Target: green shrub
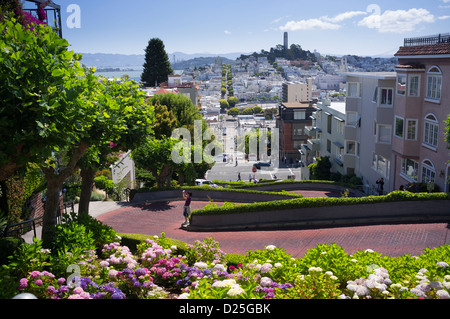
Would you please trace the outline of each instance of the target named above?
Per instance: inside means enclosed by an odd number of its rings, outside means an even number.
[[[307,197],[285,200],[272,201],[257,203],[220,207],[209,206],[205,208],[194,210],[192,213],[191,218],[197,215],[211,215],[224,214],[245,213],[252,212],[256,213],[262,211],[278,210],[304,208],[315,207],[323,207],[365,204],[389,202],[402,201],[446,200],[450,200],[450,195],[446,193],[414,193],[403,191],[395,191],[383,196],[351,197],[330,198],[326,197]]]
[[[22,238],[12,237],[2,237],[4,238],[0,238],[0,265],[7,264],[8,262],[8,257],[13,255],[14,251],[21,245],[25,242]]]
[[[62,219],[62,223],[56,226],[55,237],[53,243],[53,249],[57,251],[74,251],[76,247],[76,249],[81,249],[81,251],[88,250],[94,250],[96,249],[94,237],[93,232],[88,229],[85,225],[79,223],[77,219],[73,213],[70,215],[64,214]]]

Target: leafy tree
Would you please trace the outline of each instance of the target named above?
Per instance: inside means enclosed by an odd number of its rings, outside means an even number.
[[[158,187],[169,187],[176,167],[173,162],[171,157],[172,155],[172,149],[176,142],[169,137],[164,137],[160,139],[149,138],[140,146],[132,151],[132,157],[136,164],[136,166],[151,172],[156,181]]]
[[[192,123],[196,119],[201,119],[202,117],[201,113],[195,114],[200,110],[192,102],[189,98],[180,94],[169,93],[167,94],[160,94],[150,97],[147,101],[148,105],[156,106],[158,103],[163,106],[166,106],[169,113],[172,112],[175,117],[176,121],[176,127],[181,127],[186,126],[187,122]]]
[[[155,113],[154,136],[155,138],[160,139],[164,137],[170,137],[174,129],[177,128],[177,120],[172,109],[169,111],[167,105],[161,105],[158,100],[154,107]]]
[[[310,164],[308,167],[311,173],[311,179],[316,180],[330,180],[331,172],[331,164],[330,160],[328,156],[324,156],[326,157],[319,157],[317,158],[315,163]]]
[[[153,109],[146,106],[144,98],[144,94],[134,81],[124,81],[120,83],[103,79],[104,83],[105,95],[109,100],[113,102],[114,108],[107,114],[113,121],[122,126],[122,130],[115,130],[102,133],[108,136],[108,141],[96,145],[92,145],[77,165],[81,168],[80,174],[82,178],[82,182],[79,209],[79,214],[84,214],[88,215],[91,192],[95,174],[97,171],[108,167],[120,158],[116,155],[120,152],[125,152],[138,146],[151,132],[151,126],[153,119]]]
[[[224,99],[222,99],[219,101],[220,105],[221,112],[226,112],[224,111],[230,107],[228,101]]]
[[[141,81],[147,86],[157,86],[164,82],[168,82],[168,75],[173,73],[165,48],[163,41],[157,38],[152,38],[149,42],[147,47],[145,51],[145,60],[143,72],[141,76]]]
[[[227,114],[232,116],[236,116],[239,115],[239,109],[237,107],[233,107],[229,109]]]
[[[227,101],[228,101],[229,105],[230,109],[231,108],[235,107],[238,102],[239,102],[238,98],[234,96],[230,96]]]

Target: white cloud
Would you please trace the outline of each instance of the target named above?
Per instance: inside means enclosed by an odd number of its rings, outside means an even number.
[[[335,24],[317,19],[307,19],[309,20],[291,21],[287,22],[285,25],[280,27],[280,30],[285,31],[311,30],[335,30],[340,28],[341,26],[337,24]]]
[[[435,21],[435,16],[428,11],[429,10],[413,8],[407,11],[403,10],[392,11],[388,10],[381,14],[373,14],[361,20],[358,24],[358,26],[364,26],[373,29],[377,29],[383,33],[388,32],[397,33],[410,32],[414,30],[415,26],[421,23],[431,23]]]
[[[290,30],[288,31],[307,30],[333,30],[338,29],[342,26],[335,24],[317,19],[308,19],[306,20],[294,21],[290,21],[285,24],[286,25],[279,28],[284,31]]]
[[[334,23],[339,22],[341,22],[345,20],[350,19],[356,16],[361,15],[366,15],[367,13],[368,12],[358,11],[349,11],[337,15],[337,16],[330,18],[327,16],[322,17],[323,20],[329,21]]]
[[[231,31],[227,30],[226,30],[223,32],[227,35],[230,35],[231,33]]]
[[[337,15],[333,17],[324,16],[319,18],[307,19],[302,20],[298,21],[288,21],[285,25],[280,27],[280,30],[286,31],[309,30],[333,30],[340,29],[341,25],[337,23],[356,17],[360,15],[366,15],[368,12],[358,11],[349,11]]]
[[[450,16],[441,16],[437,18],[440,20],[445,20],[450,18]]]

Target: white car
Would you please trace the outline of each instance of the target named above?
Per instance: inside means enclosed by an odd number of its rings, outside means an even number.
[[[222,187],[217,185],[217,184],[211,182],[211,181],[204,179],[196,179],[195,182],[195,186],[200,186],[207,185],[214,188],[222,188]]]

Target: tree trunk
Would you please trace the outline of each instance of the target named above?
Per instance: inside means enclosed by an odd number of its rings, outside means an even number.
[[[82,178],[82,182],[80,198],[78,212],[79,215],[83,215],[81,214],[88,215],[89,213],[89,208],[90,200],[94,182],[95,172],[94,170],[90,169],[85,169],[81,170],[80,174]]]
[[[55,227],[57,224],[57,218],[60,207],[60,194],[64,182],[77,168],[77,164],[90,146],[84,143],[80,143],[74,150],[72,157],[70,158],[66,167],[62,168],[56,173],[54,168],[40,166],[47,180],[47,195],[43,219],[42,238],[44,248],[52,248],[55,232]]]
[[[57,224],[57,218],[60,213],[60,192],[62,188],[62,182],[60,182],[60,178],[58,176],[51,178],[47,176],[47,192],[46,196],[45,209],[43,218],[42,239],[44,248],[50,248],[54,240],[54,228]]]

